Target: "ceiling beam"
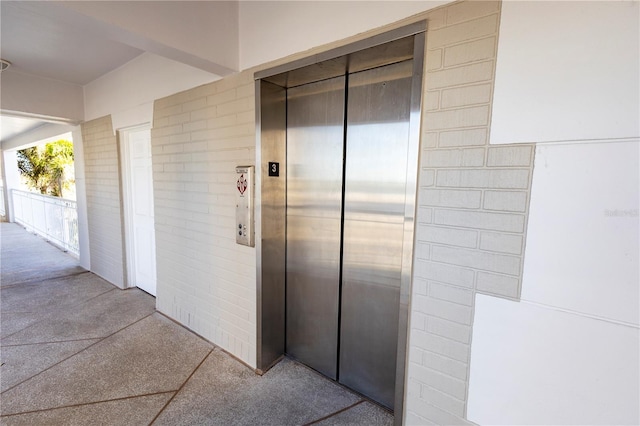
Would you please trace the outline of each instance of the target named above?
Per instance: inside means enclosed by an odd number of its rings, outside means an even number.
[[[21,2],[20,6],[64,23],[86,34],[115,41],[189,65],[220,76],[225,76],[237,72],[239,59],[238,12],[237,2],[215,1],[172,2],[160,1],[128,1],[106,2],[82,1],[39,1],[37,2]]]
[[[6,140],[0,141],[0,147],[3,151],[24,149],[38,144],[43,141],[63,135],[74,130],[76,126],[59,123],[45,123],[42,125],[29,131],[21,133],[20,134]]]
[[[10,115],[40,119],[45,118],[51,121],[74,123],[78,123],[84,120],[84,98],[82,86],[22,73],[9,69],[1,73],[2,88],[0,101],[3,115]]]

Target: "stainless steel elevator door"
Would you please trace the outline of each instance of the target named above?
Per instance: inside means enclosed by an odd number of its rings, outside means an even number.
[[[286,314],[286,353],[333,379],[337,379],[337,367],[341,233],[342,185],[344,122],[345,77],[339,77],[289,89],[287,95],[287,183]]]
[[[288,89],[287,106],[286,352],[307,365],[388,407],[393,408],[395,387],[402,249],[405,205],[412,64],[411,60]]]
[[[395,385],[403,232],[404,223],[412,70],[412,60],[349,75],[348,94],[344,209],[343,268],[339,369],[339,381],[388,407],[393,408]]]

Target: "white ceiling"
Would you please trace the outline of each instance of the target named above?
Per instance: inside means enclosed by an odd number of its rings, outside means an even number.
[[[12,64],[9,72],[17,72],[60,81],[81,86],[94,80],[131,60],[144,52],[124,44],[96,37],[77,30],[71,26],[46,15],[46,10],[38,11],[39,2],[4,1],[0,1],[0,54],[3,59],[9,60]],[[0,140],[4,141],[33,130],[47,123],[36,118],[15,117],[4,113],[0,117]]]
[[[92,34],[79,31],[70,25],[45,14],[48,10],[38,7],[40,2],[4,1],[0,1],[1,55],[12,63],[11,70],[79,85],[84,85],[109,72],[143,53],[141,50],[113,41],[97,37]]]
[[[6,74],[13,73],[53,80],[71,85],[84,86],[118,68],[147,51],[220,75],[225,75],[237,69],[237,1],[175,1],[169,2],[147,1],[114,1],[106,2],[84,1],[22,1],[0,0],[0,57],[13,63]],[[0,111],[0,142],[43,125],[47,122],[30,116],[31,110],[15,115],[5,103]],[[198,21],[197,29],[185,30],[185,23]]]

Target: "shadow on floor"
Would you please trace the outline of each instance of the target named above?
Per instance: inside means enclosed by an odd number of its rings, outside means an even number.
[[[155,311],[155,298],[137,289],[120,290],[99,277],[80,268],[76,260],[14,224],[2,223],[0,230],[1,245],[0,332],[1,361],[0,374],[0,423],[4,425],[291,425],[391,425],[394,419],[390,413],[294,361],[285,359],[263,376],[259,376],[246,366],[216,347]]]

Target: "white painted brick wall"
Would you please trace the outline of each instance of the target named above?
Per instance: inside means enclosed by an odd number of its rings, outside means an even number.
[[[423,155],[423,165],[430,167],[474,167],[483,166],[484,162],[485,152],[484,148],[474,148],[472,149],[460,149],[432,150],[428,152],[428,155]]]
[[[484,208],[487,210],[493,210],[509,212],[525,212],[528,198],[528,192],[524,191],[517,192],[513,191],[492,191],[488,190],[484,192]]]
[[[111,116],[107,116],[81,124],[84,152],[89,238],[89,246],[91,262],[91,271],[121,288],[125,287],[120,188],[119,160],[117,139],[112,130]]]
[[[447,67],[464,64],[480,60],[484,60],[488,57],[495,55],[496,45],[496,36],[470,42],[465,42],[458,45],[447,47],[444,51],[444,66]]]
[[[485,169],[480,169],[476,170],[438,170],[436,182],[438,186],[445,187],[480,188],[493,188],[498,189],[502,188],[509,189],[527,189],[529,182],[529,170],[521,169],[514,170],[508,169],[497,170]]]
[[[252,74],[246,72],[158,100],[154,104],[154,126],[152,132],[152,150],[158,270],[157,299],[158,309],[232,354],[252,367],[256,367],[256,290],[255,249],[235,244],[235,166],[255,164],[255,141],[254,94]]]
[[[439,133],[439,147],[453,147],[470,146],[485,145],[487,142],[487,127],[476,129],[458,130]]]
[[[491,98],[492,84],[483,84],[477,85],[460,87],[442,90],[442,108],[449,108],[467,105],[484,104],[489,102]]]
[[[523,245],[523,235],[514,235],[502,233],[496,233],[482,232],[480,239],[480,249],[490,251],[494,251],[519,255],[522,253]]]
[[[447,244],[463,247],[477,247],[477,231],[444,227],[419,225],[418,227],[420,235],[425,235],[425,240],[432,243]]]
[[[493,62],[483,62],[481,63],[453,68],[449,70],[440,70],[429,73],[430,80],[426,80],[426,87],[429,91],[441,88],[446,88],[459,85],[470,84],[491,80],[493,73]],[[463,127],[461,126],[453,126],[456,127]]]
[[[509,256],[491,253],[480,250],[474,250],[445,246],[433,246],[432,251],[432,260],[439,262],[464,266],[478,270],[485,270],[519,276],[520,272],[520,258],[515,256]]]
[[[500,7],[500,2],[465,1],[454,3],[427,14],[426,59],[422,146],[418,201],[413,286],[411,305],[411,319],[406,424],[472,424],[466,420],[469,362],[475,296],[476,292],[515,299],[519,297],[525,232],[533,157],[532,145],[489,147],[487,135],[491,109]]]
[[[466,21],[473,20],[476,22],[483,22],[483,20],[477,18],[482,16],[491,15],[499,11],[500,3],[493,1],[477,1],[473,1],[456,3],[447,8],[446,15],[446,22],[450,25],[457,24]]]
[[[525,215],[520,215],[478,211],[449,210],[441,209],[436,209],[434,216],[434,223],[438,224],[477,229],[484,229],[509,232],[524,232],[525,226]]]
[[[428,292],[429,296],[434,298],[459,304],[469,306],[473,305],[474,296],[471,290],[448,285],[444,283],[430,282]]]
[[[522,166],[527,167],[531,164],[533,153],[533,146],[527,145],[529,146],[510,146],[492,147],[488,149],[488,159],[487,164],[491,167],[497,167],[504,166],[511,167]]]
[[[496,2],[486,2],[494,4],[483,13],[490,13],[486,16],[480,18],[474,17],[471,12],[468,17],[469,21],[460,23],[455,19],[449,17],[449,10],[446,11],[447,15],[447,24],[440,28],[436,28],[432,25],[429,29],[428,50],[459,43],[476,41],[474,39],[495,35],[498,28],[499,18],[498,14],[499,6]],[[465,4],[460,8],[465,8],[469,6]],[[468,4],[474,2],[464,2]],[[493,9],[492,13],[489,9]]]
[[[477,190],[460,190],[438,189],[424,188],[420,190],[421,196],[425,201],[424,205],[439,207],[462,208],[479,208],[481,205],[482,192]]]
[[[509,296],[514,298],[518,296],[518,291],[519,281],[517,277],[495,274],[484,272],[478,272],[476,286],[476,290],[495,295],[502,295]]]

